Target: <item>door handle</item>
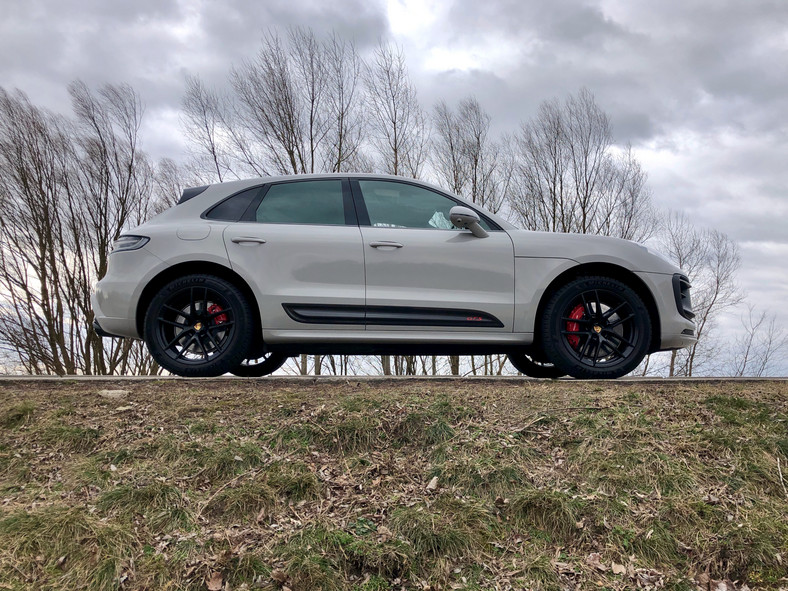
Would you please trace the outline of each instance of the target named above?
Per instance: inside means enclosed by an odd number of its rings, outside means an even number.
[[[233,237],[231,240],[232,242],[237,244],[248,243],[265,244],[266,240],[261,238],[253,237],[239,236],[241,237]]]
[[[393,248],[402,248],[403,244],[397,242],[389,241],[376,241],[369,244],[369,245],[374,248],[388,247]]]

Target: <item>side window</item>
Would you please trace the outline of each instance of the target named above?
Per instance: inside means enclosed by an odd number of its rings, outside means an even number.
[[[262,223],[299,224],[345,225],[344,202],[341,180],[326,180],[324,181],[299,181],[272,185],[263,198],[256,212],[256,221]]]
[[[229,221],[237,222],[241,218],[260,190],[259,186],[241,192],[228,198],[216,205],[205,214],[206,219]]]
[[[459,203],[434,191],[405,183],[375,180],[358,180],[370,220],[370,224],[375,227],[442,229],[456,229],[450,221],[450,210]],[[479,223],[488,231],[488,224],[483,220]]]

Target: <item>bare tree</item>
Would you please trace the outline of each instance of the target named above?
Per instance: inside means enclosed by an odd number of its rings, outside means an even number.
[[[744,334],[737,338],[733,350],[733,358],[729,366],[733,368],[732,375],[739,377],[744,376],[762,377],[770,375],[774,362],[783,351],[788,347],[788,337],[782,327],[778,325],[776,317],[763,311],[757,315],[753,306],[747,305],[747,315],[741,318],[741,323],[744,330]]]
[[[360,150],[363,134],[361,112],[362,97],[359,86],[361,62],[354,46],[334,36],[321,41],[310,29],[292,28],[284,38],[273,32],[266,33],[257,56],[232,69],[230,77],[231,95],[223,96],[207,89],[196,78],[189,79],[183,105],[186,112],[184,124],[190,136],[194,138],[201,158],[213,164],[218,179],[227,174],[238,176],[250,173],[261,176],[269,174],[294,174],[341,171],[358,164],[368,166]]]
[[[440,101],[435,107],[433,113],[433,130],[431,152],[433,167],[440,180],[455,193],[466,197],[472,201],[496,213],[500,208],[507,180],[502,163],[503,159],[499,157],[499,146],[490,139],[490,118],[473,96],[460,101],[456,112],[452,111],[444,101]]]
[[[683,214],[671,212],[664,223],[658,247],[687,273],[692,282],[692,298],[698,342],[690,348],[671,352],[668,374],[691,376],[713,360],[719,353],[719,346],[708,335],[713,331],[720,313],[740,303],[744,295],[735,282],[735,275],[741,264],[741,260],[736,243],[723,233],[712,229],[698,228],[692,225]]]
[[[106,85],[94,93],[77,81],[69,86],[75,118],[58,117],[32,105],[24,94],[0,91],[0,196],[5,214],[0,222],[3,243],[0,285],[6,301],[1,319],[3,342],[15,351],[23,367],[33,373],[109,373],[156,370],[138,344],[120,340],[102,341],[92,329],[93,313],[89,298],[96,280],[106,273],[110,246],[124,228],[140,222],[148,216],[152,169],[136,145],[143,107],[131,87]]]
[[[200,177],[221,182],[228,176],[232,167],[232,157],[229,151],[230,143],[223,137],[227,124],[227,115],[224,100],[214,90],[207,88],[197,76],[186,76],[186,90],[182,103],[182,124],[186,137],[191,141],[190,148],[193,167]]]
[[[555,100],[542,103],[536,117],[522,126],[511,147],[513,174],[510,206],[525,229],[610,235],[640,241],[647,239],[653,231],[650,196],[645,184],[646,176],[628,146],[620,155],[614,148],[609,118],[596,103],[593,94],[584,88],[575,96],[570,96],[563,104]]]
[[[16,352],[21,365],[30,373],[74,373],[77,362],[73,332],[68,330],[64,297],[59,278],[63,271],[58,254],[63,229],[61,201],[64,190],[59,180],[64,177],[63,153],[70,150],[64,121],[34,107],[23,93],[12,94],[0,90],[0,193],[2,244],[0,251],[0,278],[5,303],[0,318],[3,344]]]
[[[152,200],[152,213],[160,213],[176,204],[185,188],[199,184],[199,180],[190,175],[187,169],[179,165],[173,160],[169,158],[162,158],[157,165],[153,173]]]
[[[329,172],[358,171],[370,170],[371,164],[362,149],[364,135],[364,127],[362,115],[362,103],[363,97],[361,85],[362,62],[353,44],[342,40],[335,34],[324,43],[322,53],[326,63],[326,102],[329,131],[323,158],[322,169]]]
[[[469,172],[465,164],[465,157],[463,147],[464,138],[463,127],[457,116],[443,100],[435,105],[433,112],[433,131],[431,149],[432,162],[440,182],[444,183],[454,194],[462,194],[468,183]]]
[[[370,132],[372,143],[380,162],[380,168],[386,173],[419,178],[427,157],[429,139],[427,121],[418,102],[416,91],[409,78],[403,52],[398,48],[382,44],[375,50],[373,58],[365,67],[364,74]]]

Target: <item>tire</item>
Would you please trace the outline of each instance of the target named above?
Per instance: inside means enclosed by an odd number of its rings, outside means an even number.
[[[284,365],[289,356],[279,353],[268,353],[257,359],[246,359],[238,366],[230,370],[231,374],[241,377],[259,377],[271,374]]]
[[[543,312],[540,335],[546,356],[558,368],[573,377],[581,379],[613,379],[623,376],[635,369],[646,355],[650,344],[652,330],[650,317],[644,303],[634,290],[619,280],[598,276],[577,278],[561,288],[550,298]]]
[[[524,353],[510,353],[507,356],[511,364],[520,372],[528,377],[546,379],[556,379],[565,376],[566,373],[554,365],[548,362],[541,362],[530,356]]]
[[[193,274],[176,279],[167,284],[153,297],[145,316],[144,337],[150,353],[163,368],[174,374],[185,377],[211,377],[221,375],[238,366],[246,357],[252,341],[254,323],[250,307],[240,290],[226,280],[211,275]]]

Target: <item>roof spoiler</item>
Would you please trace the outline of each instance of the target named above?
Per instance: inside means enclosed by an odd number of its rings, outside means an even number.
[[[188,188],[184,189],[182,194],[179,200],[178,199],[178,204],[181,204],[198,195],[206,190],[210,186],[208,185],[203,186]]]

